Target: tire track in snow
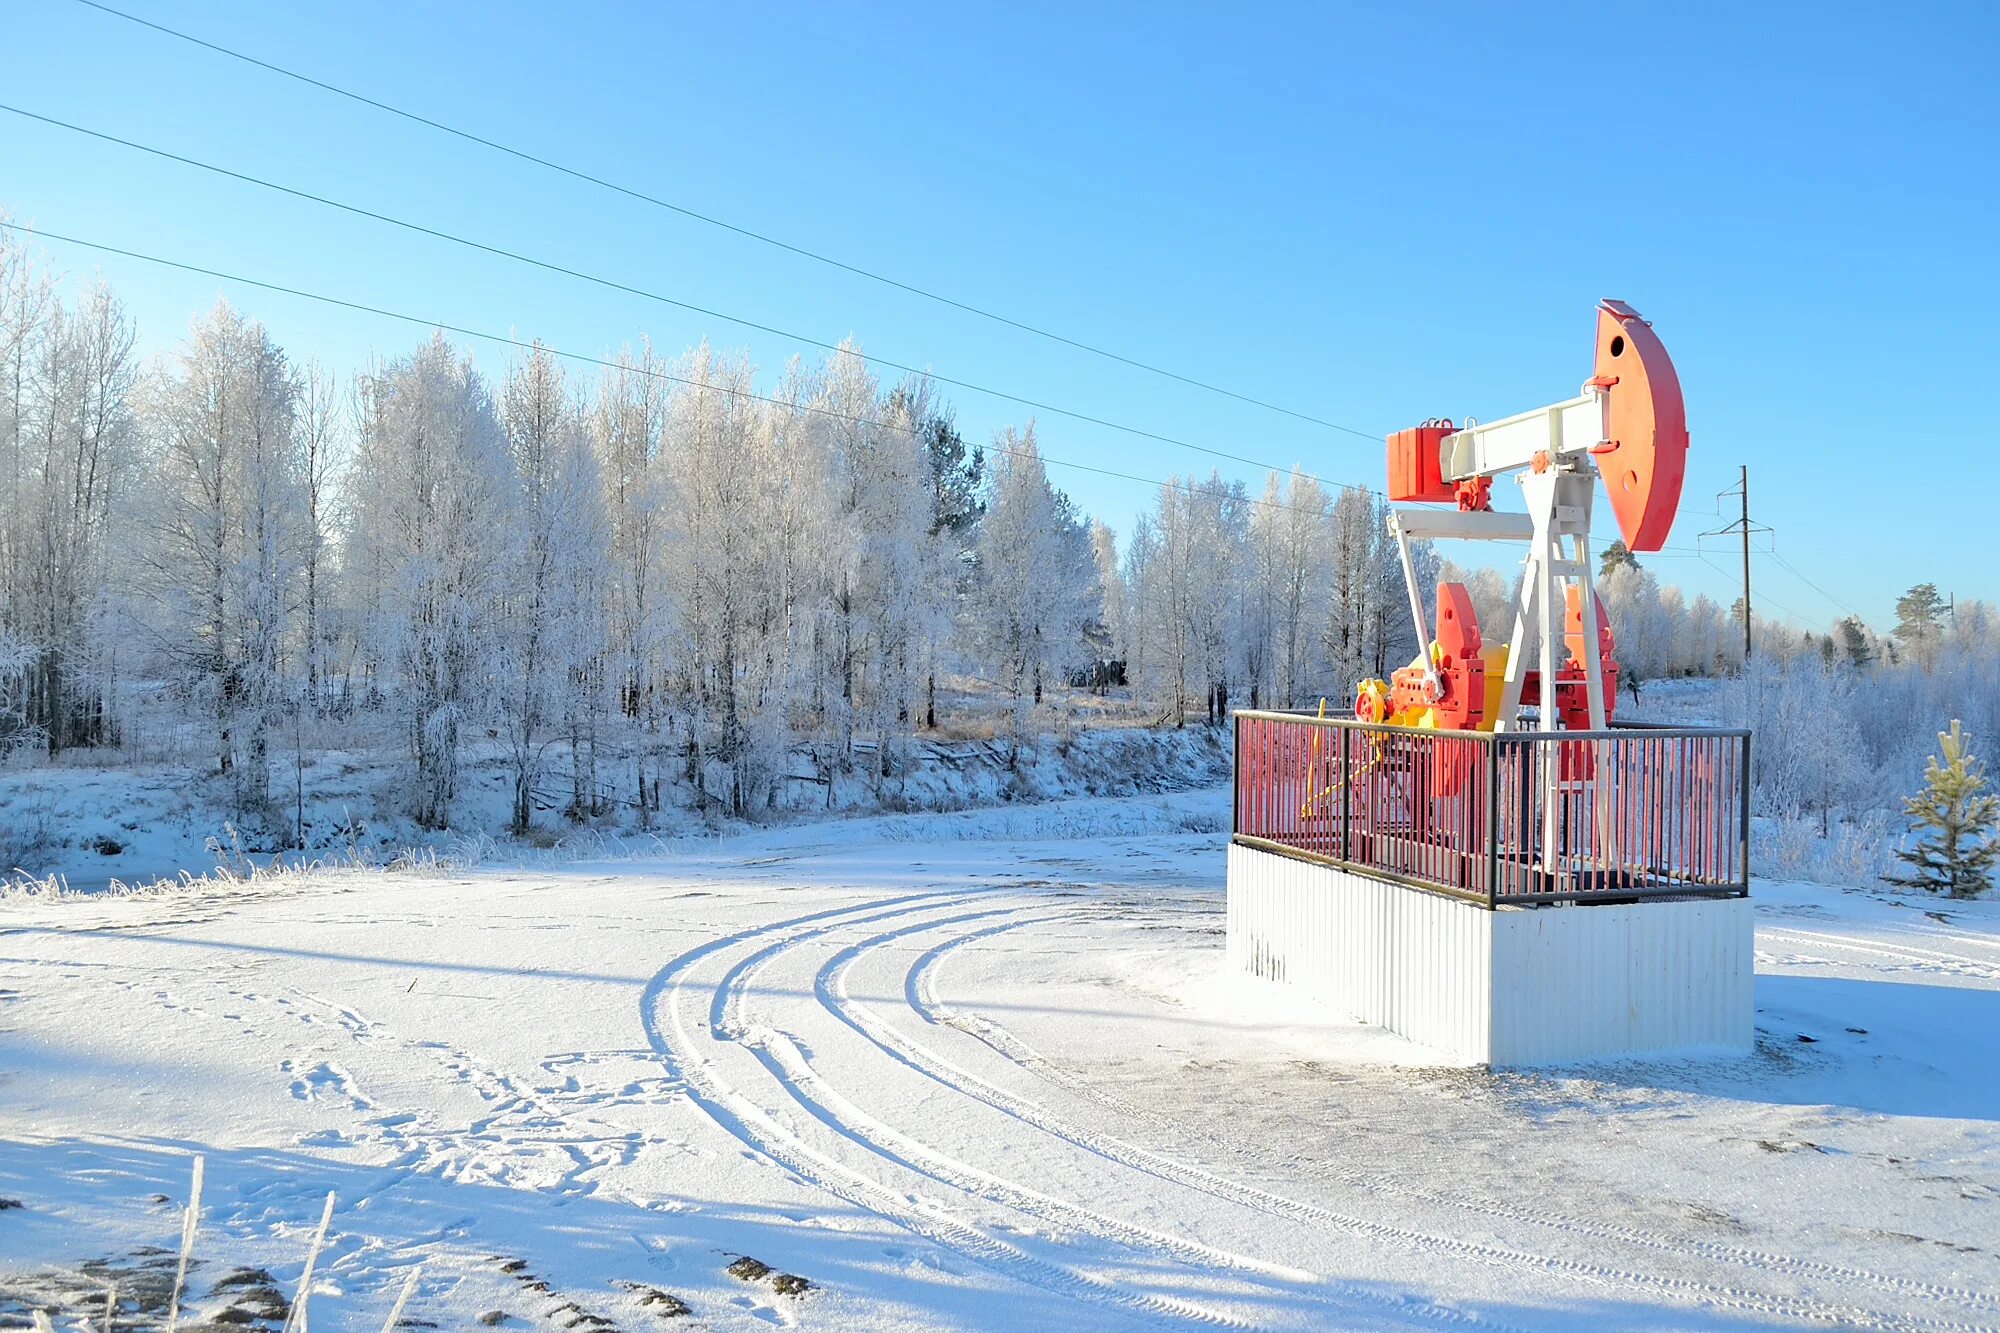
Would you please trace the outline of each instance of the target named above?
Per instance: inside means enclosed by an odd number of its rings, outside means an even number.
[[[1526,1262],[1534,1266],[1602,1280],[1663,1287],[1683,1295],[1702,1293],[1716,1302],[1763,1313],[1883,1328],[1916,1327],[1975,1331],[1985,1326],[1917,1314],[1893,1315],[1801,1297],[1774,1295],[1482,1245],[1349,1217],[1222,1176],[1200,1166],[1064,1123],[1031,1099],[1018,1097],[897,1032],[888,1039],[939,1063],[932,1076],[1075,1143],[1151,1174],[1163,1174],[1209,1192],[1285,1217],[1344,1230],[1417,1237],[1456,1252]],[[1907,1296],[2000,1310],[2000,1298],[1984,1293],[1786,1255],[1701,1240],[1670,1241],[1643,1230],[1424,1191],[1329,1162],[1320,1167],[1329,1176],[1370,1193],[1395,1195],[1567,1233],[1617,1240],[1659,1252],[1763,1270],[1777,1268],[1808,1276],[1869,1284]],[[983,1019],[952,1014],[936,998],[933,976],[947,955],[968,944],[1072,913],[1006,922],[961,935],[933,947],[905,974],[905,1000],[925,1022],[965,1031],[1012,1063],[1114,1112],[1182,1132],[1182,1124],[1120,1099],[1062,1071],[1012,1035]],[[898,937],[892,934],[850,949],[841,971],[864,951]]]
[[[1106,1305],[1133,1316],[1149,1315],[1244,1328],[1247,1322],[1184,1299],[1124,1289],[1095,1274],[1042,1258],[966,1220],[956,1211],[919,1193],[903,1193],[808,1143],[731,1082],[701,1050],[698,1038],[688,1027],[689,991],[698,985],[689,975],[700,963],[769,935],[863,913],[915,910],[915,905],[957,906],[992,891],[936,891],[827,909],[725,935],[676,956],[649,982],[642,1000],[642,1020],[650,1043],[671,1072],[685,1083],[692,1101],[720,1127],[755,1152],[846,1203],[882,1217],[989,1270],[1059,1296]],[[711,1041],[729,1042],[711,1032]],[[717,1001],[711,992],[711,1014]]]
[[[1302,1284],[1320,1281],[1317,1274],[1287,1266],[1267,1263],[1213,1248],[1188,1239],[1123,1222],[991,1173],[924,1144],[865,1111],[829,1085],[795,1039],[776,1029],[757,1029],[741,1039],[759,1051],[776,1079],[814,1091],[812,1098],[799,1098],[809,1112],[836,1132],[849,1137],[865,1136],[867,1145],[879,1155],[962,1192],[976,1194],[1023,1213],[1066,1226],[1088,1237],[1113,1240],[1132,1249],[1154,1251],[1181,1262],[1230,1268]]]
[[[1548,1272],[1618,1290],[1637,1285],[1671,1293],[1699,1308],[1704,1304],[1799,1320],[1830,1322],[1843,1327],[1977,1329],[1974,1325],[1922,1316],[1889,1316],[1860,1307],[1729,1287],[1479,1243],[1351,1216],[1292,1200],[1113,1138],[1076,1131],[1027,1099],[1016,1099],[965,1069],[930,1053],[944,1065],[944,1073],[904,1060],[951,1091],[970,1095],[1090,1152],[1140,1171],[1229,1201],[1244,1202],[1289,1220],[1423,1250],[1477,1260],[1518,1273]],[[724,1033],[743,1031],[735,1015],[746,977],[786,949],[843,928],[908,912],[900,910],[857,916],[780,940],[736,963],[709,1002],[712,1027]],[[840,964],[848,964],[864,950],[955,920],[948,917],[896,928],[840,952]],[[1483,1322],[1477,1316],[1433,1306],[1398,1306],[1399,1312],[1458,1322]],[[972,931],[974,938],[1075,913],[1073,909]],[[759,1053],[772,1075],[784,1083],[790,1076]],[[812,1115],[826,1119],[794,1089],[787,1089]],[[830,1126],[851,1139],[853,1131],[843,1123]],[[831,1006],[827,992],[816,983],[822,1003]],[[966,916],[1004,915],[1005,908]],[[862,1027],[856,1027],[879,1046],[884,1045]],[[994,1097],[1015,1102],[1011,1108]],[[1518,1220],[1538,1220],[1523,1213]]]
[[[1135,1161],[1103,1152],[1100,1147],[1045,1117],[1026,1116],[1000,1099],[1012,1099],[977,1075],[937,1058],[952,1074],[947,1077],[877,1033],[846,996],[843,977],[848,966],[864,952],[885,942],[945,925],[1010,913],[1003,909],[928,921],[872,937],[838,952],[823,965],[815,979],[815,992],[829,1012],[892,1058],[954,1092],[969,1095],[995,1109],[1100,1158],[1179,1184]],[[1129,1244],[1160,1246],[1182,1259],[1259,1271],[1281,1278],[1315,1283],[1324,1294],[1350,1305],[1365,1305],[1404,1319],[1414,1315],[1438,1324],[1468,1324],[1497,1329],[1512,1328],[1472,1312],[1417,1299],[1400,1300],[1383,1297],[1315,1273],[1232,1254],[1197,1242],[1133,1226],[1028,1189],[1031,1196],[1052,1203],[1067,1212],[1081,1211],[1091,1224],[1108,1230]],[[1074,915],[1073,909],[976,932],[977,936],[1036,922],[1059,920]],[[1026,1188],[971,1167],[965,1168],[1015,1194]],[[885,1132],[908,1139],[883,1125]],[[929,1156],[936,1152],[918,1145]]]
[[[2000,981],[2000,966],[1957,954],[1880,940],[1862,942],[1851,937],[1761,924],[1757,927],[1757,936],[1806,942],[1858,954],[1889,959],[1921,970],[1962,976],[1989,981]]]
[[[793,1036],[780,1030],[751,1024],[742,1017],[742,1002],[751,977],[760,969],[799,945],[860,923],[908,913],[909,908],[867,917],[852,917],[788,937],[739,961],[719,984],[711,1010],[711,1030],[754,1049],[772,1077],[814,1118],[893,1162],[947,1186],[1100,1239],[1108,1239],[1132,1249],[1160,1253],[1178,1261],[1259,1274],[1293,1284],[1323,1284],[1327,1294],[1405,1316],[1414,1312],[1445,1323],[1467,1322],[1466,1313],[1424,1302],[1390,1300],[1326,1282],[1319,1274],[1234,1253],[1184,1237],[1126,1222],[977,1167],[904,1133],[862,1109],[831,1086]],[[1010,915],[1032,908],[1017,906],[975,910],[922,920],[875,937],[880,940],[970,921]],[[877,1048],[883,1045],[836,1010],[835,1015]],[[910,1063],[883,1047],[883,1051],[900,1064]],[[828,967],[822,967],[815,987],[824,982]],[[965,1091],[947,1083],[950,1092]]]

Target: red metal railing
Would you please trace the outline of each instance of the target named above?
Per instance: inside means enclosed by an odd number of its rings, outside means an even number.
[[[1288,712],[1237,712],[1234,838],[1238,843],[1306,858],[1474,900],[1487,906],[1552,901],[1628,901],[1651,896],[1738,896],[1748,893],[1748,731],[1620,727],[1601,732],[1493,733],[1412,730]]]

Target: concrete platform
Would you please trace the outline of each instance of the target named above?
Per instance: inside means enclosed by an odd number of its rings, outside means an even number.
[[[1748,1051],[1754,1035],[1753,911],[1747,898],[1657,899],[1637,903],[1488,909],[1455,898],[1305,860],[1232,843],[1227,866],[1227,946],[1231,966],[1314,993],[1358,1020],[1388,1028],[1460,1064],[1529,1065],[1691,1050]]]

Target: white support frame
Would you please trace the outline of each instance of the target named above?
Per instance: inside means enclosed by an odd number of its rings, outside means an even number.
[[[1389,514],[1389,532],[1396,538],[1403,567],[1427,684],[1436,684],[1427,648],[1431,636],[1415,578],[1411,542],[1428,539],[1523,541],[1528,545],[1521,596],[1516,605],[1511,644],[1525,643],[1528,626],[1538,624],[1541,636],[1540,670],[1551,681],[1557,663],[1555,645],[1563,641],[1565,600],[1557,585],[1568,581],[1580,587],[1586,625],[1594,627],[1597,600],[1592,577],[1589,533],[1595,490],[1594,468],[1573,458],[1519,479],[1529,508],[1527,514],[1394,509]],[[1516,730],[1526,665],[1525,654],[1511,653],[1495,730]],[[1585,661],[1592,674],[1586,686],[1592,728],[1602,728],[1605,717],[1598,641],[1594,633],[1585,635]],[[1541,708],[1540,729],[1555,729],[1550,697]]]
[[[1431,636],[1418,590],[1410,542],[1430,538],[1525,541],[1529,546],[1510,644],[1519,649],[1530,625],[1538,623],[1543,698],[1539,710],[1539,730],[1556,730],[1554,683],[1566,607],[1558,585],[1567,582],[1578,586],[1584,628],[1585,687],[1590,728],[1603,729],[1606,717],[1600,649],[1595,629],[1598,600],[1591,574],[1590,523],[1598,473],[1591,453],[1608,435],[1609,396],[1602,387],[1587,385],[1579,397],[1484,424],[1473,423],[1443,438],[1439,446],[1441,475],[1456,482],[1526,470],[1520,478],[1527,514],[1397,509],[1389,514],[1389,530],[1398,543],[1427,692],[1435,699],[1440,687],[1428,650]],[[1516,730],[1527,659],[1517,651],[1510,653],[1495,730]],[[1565,539],[1573,544],[1573,553],[1564,553]]]
[[[1536,729],[1549,733],[1560,729],[1555,687],[1565,638],[1566,585],[1579,589],[1587,718],[1591,731],[1604,730],[1608,714],[1597,625],[1598,599],[1591,570],[1590,527],[1598,477],[1592,451],[1607,437],[1609,398],[1602,388],[1587,385],[1580,397],[1483,425],[1473,424],[1442,439],[1439,448],[1442,475],[1455,482],[1519,471],[1526,514],[1399,508],[1389,513],[1389,530],[1398,542],[1428,698],[1438,698],[1442,690],[1429,652],[1430,632],[1417,586],[1411,542],[1429,538],[1523,541],[1528,545],[1500,701],[1493,724],[1498,732],[1517,731],[1528,656],[1519,650],[1533,625],[1539,633],[1538,669],[1542,684]],[[1543,800],[1542,861],[1548,873],[1558,873],[1561,766],[1552,756]],[[1606,783],[1594,783],[1593,802],[1607,865],[1618,861]]]

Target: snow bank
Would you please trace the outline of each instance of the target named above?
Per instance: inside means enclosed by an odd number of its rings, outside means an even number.
[[[836,839],[1072,838],[1169,832],[1212,832],[1227,827],[1226,796],[1127,804],[1100,798],[1197,792],[1229,779],[1231,759],[1227,730],[1197,727],[1175,730],[1109,727],[1021,741],[922,742],[914,747],[909,771],[878,788],[850,776],[840,780],[835,809],[816,806],[777,811],[769,824],[706,820],[684,807],[658,812],[647,830],[628,806],[593,826],[572,825],[545,808],[544,822],[526,841],[508,838],[509,777],[497,755],[468,760],[453,830],[422,831],[399,808],[400,757],[343,752],[319,756],[300,773],[295,800],[303,808],[309,846],[304,852],[274,850],[231,820],[225,785],[175,768],[43,768],[0,774],[0,872],[19,894],[168,888],[193,876],[238,879],[284,870],[418,863],[463,867],[491,863],[622,859],[755,836],[791,845]]]

